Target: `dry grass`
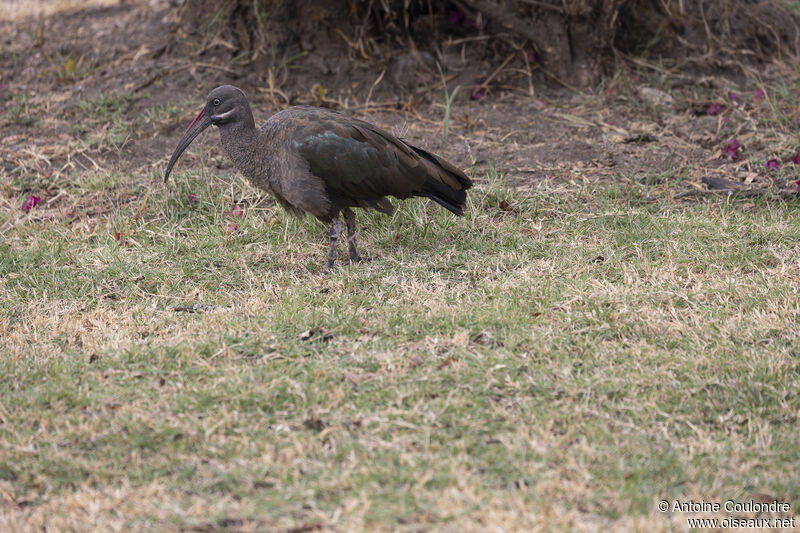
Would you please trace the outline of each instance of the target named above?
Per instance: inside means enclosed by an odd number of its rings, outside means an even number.
[[[76,10],[89,7],[108,5],[119,3],[119,0],[27,0],[23,2],[16,0],[0,0],[0,21],[17,21],[27,17],[31,17],[50,16],[60,12]]]
[[[466,217],[457,220],[433,205],[409,201],[394,218],[363,215],[362,247],[374,260],[323,276],[324,230],[311,220],[293,221],[239,178],[213,179],[204,172],[179,174],[169,191],[89,171],[72,175],[71,192],[44,209],[19,212],[22,197],[6,196],[1,213],[0,288],[2,355],[0,362],[0,530],[25,530],[309,530],[669,530],[685,528],[684,516],[658,513],[654,505],[661,499],[747,500],[758,493],[800,504],[800,482],[790,466],[798,462],[798,267],[800,227],[795,205],[779,202],[683,204],[645,202],[652,189],[636,184],[543,183],[535,189],[510,189],[494,174],[474,191]],[[102,215],[63,218],[57,214],[79,193],[98,203],[132,197]],[[234,236],[226,233],[235,202],[247,207]],[[185,314],[173,308],[212,303],[211,311]]]
[[[361,251],[374,260],[321,275],[326,231],[312,220],[293,220],[242,179],[216,170],[216,155],[186,156],[172,186],[162,189],[159,174],[171,145],[162,134],[191,115],[197,101],[127,112],[145,96],[70,96],[66,93],[14,94],[0,119],[3,161],[0,178],[0,531],[609,531],[685,531],[687,515],[658,512],[659,500],[783,499],[796,515],[800,499],[798,465],[800,228],[796,201],[766,195],[744,201],[717,197],[696,203],[673,202],[675,188],[702,187],[701,177],[717,174],[764,191],[785,190],[798,175],[788,159],[796,148],[796,81],[768,88],[764,101],[730,107],[718,118],[703,116],[702,110],[726,91],[697,86],[677,95],[670,110],[641,100],[622,74],[603,87],[604,95],[581,94],[571,105],[540,100],[514,115],[500,98],[452,110],[449,143],[442,141],[444,108],[419,112],[409,134],[483,160],[465,217],[458,219],[424,201],[407,202],[392,218],[360,212]],[[648,155],[635,167],[569,157],[579,142],[620,157],[641,149],[647,134],[657,139],[651,151],[675,161],[659,172],[643,170],[655,160]],[[139,155],[137,172],[115,171],[131,140],[167,145],[160,162]],[[718,151],[734,135],[742,139],[743,155],[737,163],[721,162]],[[513,178],[544,176],[532,186],[512,187],[490,166],[502,161]],[[783,159],[781,170],[768,174],[762,162],[773,155]],[[28,214],[19,209],[30,193],[43,198]],[[553,136],[533,146],[533,125]],[[211,136],[193,146],[195,154],[216,142]],[[492,104],[505,113],[477,115]],[[242,219],[230,213],[237,203],[246,209]]]

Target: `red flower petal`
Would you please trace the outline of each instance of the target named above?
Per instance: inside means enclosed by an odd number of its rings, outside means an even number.
[[[792,162],[792,163],[800,165],[800,151],[798,151],[791,160]]]
[[[780,162],[777,158],[773,158],[768,160],[765,164],[766,168],[770,170],[776,170],[781,167],[780,166]]]
[[[734,161],[738,156],[738,151],[740,147],[740,143],[736,139],[732,139],[726,146],[725,151],[730,158]]]
[[[198,202],[198,198],[196,194],[192,192],[188,194],[188,198],[191,203],[195,203]]]
[[[237,204],[236,204],[233,209],[231,213],[234,217],[238,218],[242,218],[244,215],[244,211],[242,207]]]
[[[723,107],[722,105],[717,102],[713,102],[708,108],[707,110],[707,114],[711,116],[715,116],[722,112],[724,108]]]
[[[227,234],[230,235],[237,232],[238,230],[238,224],[236,223],[232,223],[234,224],[229,224],[226,229]]]
[[[481,85],[476,85],[470,88],[470,92],[470,96],[469,96],[471,100],[479,100],[485,97],[487,91],[485,86]]]
[[[764,89],[758,88],[754,93],[753,97],[755,102],[759,102],[765,98],[766,96]]]
[[[33,208],[40,203],[41,199],[35,195],[31,195],[23,204],[21,208],[23,211],[28,212]]]

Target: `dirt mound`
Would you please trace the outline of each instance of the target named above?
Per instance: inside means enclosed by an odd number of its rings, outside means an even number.
[[[700,66],[713,67],[727,66],[736,61],[765,62],[776,59],[796,58],[800,53],[800,27],[797,9],[791,9],[787,3],[770,0],[708,0],[699,2],[634,0],[623,5],[619,13],[619,28],[614,45],[623,52],[689,60]]]
[[[265,66],[308,55],[307,61],[337,63],[333,58],[347,58],[350,63],[367,62],[376,66],[390,63],[405,52],[424,53],[444,65],[457,46],[460,53],[501,62],[511,54],[516,68],[525,68],[541,78],[573,86],[591,86],[614,70],[619,53],[651,56],[681,64],[690,62],[705,70],[796,57],[800,51],[800,16],[785,3],[777,0],[705,0],[697,3],[674,0],[462,0],[449,2],[353,0],[345,7],[322,0],[300,0],[292,3],[275,0],[229,2],[220,7],[212,0],[184,0],[172,29],[171,50],[191,48],[202,53],[217,51],[234,56],[245,55]],[[348,69],[347,64],[326,66],[328,69]],[[418,60],[420,66],[433,61]]]

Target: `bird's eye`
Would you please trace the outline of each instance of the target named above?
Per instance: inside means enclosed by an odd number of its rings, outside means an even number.
[[[214,104],[212,105],[218,106],[220,104],[220,100],[217,98],[215,98],[212,103]]]

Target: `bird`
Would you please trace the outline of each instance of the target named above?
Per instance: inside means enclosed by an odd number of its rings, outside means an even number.
[[[200,133],[212,125],[218,127],[222,149],[237,169],[256,186],[272,194],[284,209],[295,216],[310,214],[330,227],[330,241],[323,271],[326,275],[334,266],[338,244],[343,232],[342,217],[347,230],[348,264],[362,261],[356,247],[356,223],[353,208],[373,209],[391,216],[394,209],[387,196],[398,198],[426,197],[458,216],[462,215],[468,190],[473,182],[457,167],[440,157],[400,139],[372,124],[333,110],[303,105],[289,107],[273,115],[258,129],[248,100],[243,90],[231,85],[215,87],[208,95],[205,105],[184,133],[170,159],[164,177],[165,184],[175,164],[183,152]]]

